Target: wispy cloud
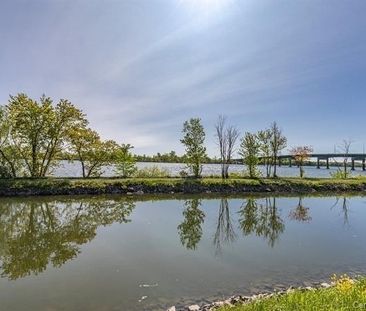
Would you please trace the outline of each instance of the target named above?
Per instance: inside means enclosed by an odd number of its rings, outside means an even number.
[[[105,137],[135,144],[137,152],[149,153],[174,149],[182,150],[179,141],[182,122],[191,116],[201,116],[206,127],[210,152],[214,152],[212,125],[218,114],[225,113],[242,131],[260,129],[276,118],[288,133],[290,144],[304,143],[313,145],[315,149],[325,151],[346,134],[359,140],[359,131],[356,126],[364,112],[366,61],[364,57],[366,46],[363,34],[366,24],[362,14],[366,6],[360,2],[345,3],[338,1],[279,2],[231,1],[223,8],[209,12],[179,0],[167,1],[161,0],[147,1],[139,0],[118,2],[81,1],[76,3],[39,1],[35,2],[3,1],[0,5],[0,41],[2,48],[0,55],[0,100],[5,102],[9,93],[24,91],[37,98],[44,92],[55,98],[65,97],[70,99],[87,113],[93,126]],[[348,133],[338,127],[329,132],[329,124],[342,122]],[[358,110],[357,115],[344,114],[349,110]],[[325,119],[322,115],[326,112],[330,117]],[[315,136],[309,128],[317,130]]]

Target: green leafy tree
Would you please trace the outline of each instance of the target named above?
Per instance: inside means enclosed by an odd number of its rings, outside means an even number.
[[[10,131],[11,127],[8,116],[6,108],[0,105],[0,177],[5,178],[13,177],[17,177],[21,173],[21,169],[22,163],[19,154],[14,146],[11,141],[11,136]]]
[[[257,135],[252,133],[246,132],[244,136],[241,140],[240,149],[239,148],[239,153],[243,158],[243,163],[247,166],[249,174],[250,177],[253,178],[258,177],[260,173],[257,167],[259,162],[258,156],[259,156],[260,145],[259,140]]]
[[[74,154],[76,159],[81,162],[82,171],[82,175],[84,178],[89,177],[99,177],[103,174],[102,167],[113,163],[113,155],[118,147],[116,143],[112,140],[104,141],[101,140],[97,132],[94,131],[89,128],[75,128],[70,134],[71,149]]]
[[[192,118],[188,121],[184,122],[183,129],[184,138],[180,141],[184,144],[186,152],[186,161],[187,165],[192,172],[195,178],[201,177],[202,168],[202,164],[207,157],[206,153],[206,149],[204,145],[205,138],[205,134],[204,129],[201,123],[201,118]]]
[[[273,164],[272,158],[271,145],[272,137],[272,133],[270,129],[265,129],[267,130],[263,130],[259,131],[257,135],[260,146],[259,148],[260,152],[260,156],[262,157],[266,172],[266,176],[268,179],[271,175],[271,172]]]
[[[137,171],[136,163],[134,155],[133,155],[130,150],[134,147],[129,144],[121,144],[117,149],[115,153],[116,169],[117,174],[123,178],[130,177]]]
[[[38,102],[21,93],[15,96],[10,96],[9,102],[6,108],[6,114],[9,125],[12,146],[23,162],[26,170],[31,177],[45,177],[57,163],[57,156],[65,145],[69,130],[86,124],[87,122],[83,113],[68,101],[61,99],[58,104],[54,107],[53,102],[50,98],[43,95]]]
[[[281,150],[283,150],[287,145],[287,138],[282,134],[282,130],[279,127],[276,122],[273,122],[270,128],[271,134],[271,143],[270,141],[272,155],[273,171],[273,177],[277,177],[277,164],[278,156]]]

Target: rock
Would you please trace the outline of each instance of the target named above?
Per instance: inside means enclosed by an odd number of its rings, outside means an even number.
[[[303,284],[307,287],[311,286],[310,287],[314,284],[308,281],[304,281]]]
[[[158,283],[153,283],[155,284],[140,284],[139,287],[145,288],[154,287],[158,287]]]
[[[176,311],[176,310],[175,306],[173,306],[169,308],[168,307],[167,311]]]
[[[138,301],[138,302],[142,302],[144,300],[148,298],[148,296],[142,296]]]
[[[197,305],[190,305],[188,308],[189,311],[199,311],[200,309],[201,308]]]
[[[139,195],[145,194],[144,193],[144,191],[140,190],[136,192],[135,193]]]
[[[319,285],[324,288],[328,288],[332,286],[331,285],[327,283],[324,282]]]
[[[230,299],[226,299],[224,302],[224,305],[229,306],[233,306],[232,299],[233,298],[228,298]]]
[[[238,296],[234,296],[230,298],[230,303],[234,305],[242,301],[242,297],[240,295]]]
[[[216,301],[215,303],[214,301],[214,306],[216,306],[220,307],[225,305],[225,301]]]

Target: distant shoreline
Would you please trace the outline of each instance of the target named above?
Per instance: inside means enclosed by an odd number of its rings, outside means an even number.
[[[21,178],[17,179],[4,179],[0,180],[0,197],[31,196],[60,195],[94,195],[111,194],[132,195],[155,194],[207,194],[211,193],[218,194],[243,194],[266,193],[291,194],[336,193],[366,192],[366,178],[354,178],[345,180],[341,179],[307,178],[302,179],[296,178],[283,178],[271,179],[263,178],[259,179],[239,178],[224,180],[220,178],[204,178],[200,179],[180,178],[131,178],[127,179],[115,178],[46,178],[40,179]]]
[[[185,165],[187,164],[183,161],[157,161],[144,159],[144,160],[137,159],[135,163],[141,163],[164,164],[176,164]],[[277,163],[277,167],[282,167],[280,166],[288,167],[294,167],[294,168],[298,167],[296,163],[294,161],[291,166],[289,166],[289,164],[286,160],[282,160],[284,161],[279,165]],[[305,161],[303,164],[304,167],[317,167],[317,162],[315,161]],[[207,165],[213,164],[216,165],[220,165],[222,164],[220,160],[212,160],[210,161],[203,161],[202,164]],[[335,162],[331,161],[333,162],[329,162],[329,167],[336,168],[341,168],[343,167],[343,163],[339,163]],[[63,158],[59,158],[59,161],[75,162],[79,161],[77,159]],[[241,161],[232,161],[228,164],[233,165],[238,165],[245,166],[245,164]],[[360,168],[362,168],[362,164],[359,162],[355,162],[355,167]],[[265,164],[261,161],[257,164],[260,166],[264,166]],[[321,164],[321,169],[324,169],[325,167],[324,163]],[[348,167],[350,167],[350,163],[348,161]]]

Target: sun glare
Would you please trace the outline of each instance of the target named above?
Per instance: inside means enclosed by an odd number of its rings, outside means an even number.
[[[230,0],[181,0],[181,2],[190,8],[194,10],[198,10],[202,11],[207,12],[217,11],[223,8]]]

